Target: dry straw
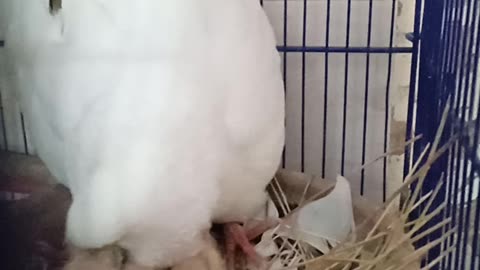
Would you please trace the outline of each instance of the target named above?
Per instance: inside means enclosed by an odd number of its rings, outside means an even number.
[[[364,200],[355,200],[353,207],[355,223],[355,229],[345,241],[333,247],[329,253],[323,255],[307,244],[297,241],[293,241],[288,237],[275,235],[274,239],[281,245],[279,254],[272,261],[282,256],[282,264],[285,269],[330,270],[391,270],[430,269],[452,251],[454,245],[443,247],[440,256],[422,266],[421,261],[431,249],[445,243],[447,238],[451,237],[455,229],[450,227],[450,218],[446,218],[430,227],[424,226],[431,220],[442,213],[446,206],[445,202],[433,209],[433,203],[440,191],[443,184],[443,177],[439,179],[435,189],[424,195],[421,191],[426,177],[432,165],[458,138],[459,134],[453,136],[443,146],[439,146],[449,111],[448,105],[444,111],[443,116],[434,141],[426,147],[404,180],[404,184],[395,192],[388,199],[381,207],[375,208]],[[287,220],[304,205],[325,195],[336,185],[322,179],[320,184],[310,175],[280,171],[269,187],[269,193],[279,212],[285,215],[282,220],[284,224],[292,224]],[[429,241],[424,241],[433,231],[443,230],[442,238]],[[418,217],[412,220],[410,214],[414,211],[419,212]],[[420,138],[416,137],[410,143]],[[411,189],[413,183],[415,188]]]

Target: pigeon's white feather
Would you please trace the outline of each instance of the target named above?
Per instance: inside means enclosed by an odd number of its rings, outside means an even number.
[[[0,4],[6,30],[6,50],[11,87],[17,91],[39,155],[58,180],[69,187],[73,195],[73,203],[67,218],[67,238],[75,245],[81,247],[99,247],[116,241],[131,252],[137,261],[146,265],[166,266],[198,252],[205,243],[203,235],[213,221],[240,221],[254,215],[265,201],[264,188],[275,172],[280,161],[284,140],[284,97],[279,58],[271,26],[257,0],[75,0],[63,0],[61,9],[54,15],[50,14],[48,0],[3,0]]]

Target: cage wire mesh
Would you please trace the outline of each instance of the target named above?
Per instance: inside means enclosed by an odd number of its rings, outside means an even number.
[[[452,217],[457,233],[447,241],[458,243],[456,250],[436,267],[443,269],[479,269],[479,230],[480,226],[478,201],[479,171],[478,138],[480,122],[478,106],[480,94],[479,65],[479,0],[262,0],[262,4],[273,26],[282,58],[287,107],[286,128],[287,133],[283,164],[286,168],[316,174],[333,179],[336,174],[343,174],[350,181],[354,192],[366,197],[371,201],[381,203],[402,184],[404,169],[421,153],[426,143],[433,140],[445,103],[451,102],[452,111],[447,127],[450,133],[443,137],[444,141],[455,132],[468,129],[467,136],[453,146],[433,168],[427,179],[425,192],[433,188],[443,173],[447,182],[435,203],[440,204],[446,200],[448,204],[443,216],[437,219]],[[36,152],[29,140],[30,136],[20,110],[13,97],[6,89],[3,67],[3,52],[0,47],[0,149],[31,154]],[[412,135],[422,133],[425,139],[414,144],[410,152],[393,153],[361,171],[360,167],[391,149],[399,149]],[[429,253],[427,260],[433,260],[448,243]],[[440,230],[430,235],[431,240],[443,234]]]
[[[361,165],[377,157],[390,148],[398,148],[405,138],[409,75],[412,44],[405,35],[413,29],[414,2],[409,1],[262,1],[273,24],[283,59],[287,101],[287,139],[284,163],[285,168],[314,173],[330,179],[340,172],[351,180],[354,191],[378,202],[382,201],[401,184],[403,155],[394,155],[379,163],[375,163],[364,170],[360,170]]]
[[[423,14],[417,14],[416,25],[419,41],[419,46],[414,47],[414,53],[419,52],[414,61],[412,73],[414,77],[418,68],[418,85],[412,85],[409,104],[409,133],[423,133],[428,139],[432,139],[441,116],[443,106],[448,102],[452,109],[447,127],[450,131],[443,138],[444,142],[452,135],[459,132],[463,134],[458,142],[453,145],[439,163],[435,164],[426,181],[426,192],[434,187],[441,175],[446,179],[446,184],[436,201],[437,206],[446,200],[447,206],[443,217],[439,216],[432,224],[444,218],[453,218],[450,227],[456,228],[456,233],[442,247],[432,250],[430,258],[437,256],[441,250],[450,243],[456,243],[456,249],[438,266],[442,269],[479,269],[479,211],[478,203],[479,185],[479,128],[480,118],[478,106],[480,101],[479,60],[480,39],[479,32],[480,5],[478,0],[444,0],[438,1],[427,0],[417,3],[417,10],[423,10]],[[415,145],[412,157],[418,156],[426,144],[420,142]],[[433,239],[440,237],[443,231],[439,230],[429,236]]]

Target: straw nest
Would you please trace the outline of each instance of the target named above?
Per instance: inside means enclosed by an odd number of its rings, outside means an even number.
[[[453,248],[453,243],[449,246],[443,246],[440,256],[423,264],[421,262],[432,248],[437,247],[453,234],[454,230],[450,225],[450,218],[444,218],[440,223],[425,225],[443,212],[447,202],[435,207],[431,206],[443,185],[443,179],[439,179],[435,189],[426,194],[421,194],[425,178],[434,162],[440,157],[460,135],[453,136],[445,145],[439,145],[449,110],[447,105],[434,142],[427,146],[404,180],[404,184],[381,206],[376,208],[363,199],[354,199],[352,207],[355,225],[351,232],[345,240],[332,247],[326,254],[322,254],[310,245],[299,240],[295,241],[295,237],[279,233],[273,237],[280,247],[276,255],[270,257],[270,264],[277,262],[276,269],[342,270],[400,270],[429,269],[441,261]],[[288,221],[299,211],[311,202],[323,197],[333,190],[336,183],[305,174],[285,171],[279,171],[269,187],[270,196],[279,212],[283,213],[282,222],[279,226],[290,227],[294,222]],[[431,233],[438,230],[442,230],[442,238],[425,241]],[[415,210],[417,218],[412,219],[411,215]]]

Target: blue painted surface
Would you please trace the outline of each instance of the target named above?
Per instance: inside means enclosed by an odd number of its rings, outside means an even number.
[[[433,269],[474,269],[472,265],[478,265],[478,256],[479,224],[480,206],[472,214],[472,210],[477,202],[472,202],[472,193],[465,188],[468,184],[473,187],[474,181],[478,181],[479,164],[477,155],[479,139],[480,114],[474,115],[473,105],[480,102],[475,94],[479,92],[477,73],[479,61],[480,35],[475,35],[475,29],[479,28],[480,5],[478,0],[424,0],[423,21],[417,12],[416,29],[421,25],[420,43],[418,48],[413,48],[415,59],[412,68],[412,78],[417,79],[413,71],[418,67],[418,90],[415,128],[413,124],[413,105],[415,85],[411,86],[408,124],[410,132],[414,127],[417,134],[424,134],[424,139],[416,144],[413,154],[416,159],[429,142],[433,141],[445,105],[448,101],[452,109],[445,128],[442,144],[446,142],[453,133],[462,132],[463,136],[432,168],[425,182],[424,193],[434,189],[442,175],[446,181],[432,207],[434,209],[447,201],[445,211],[429,223],[427,229],[445,218],[442,216],[453,218],[449,228],[455,228],[456,237],[451,237],[450,241],[457,244],[457,249]],[[433,261],[440,253],[442,246],[438,246],[430,252],[426,263]],[[443,230],[438,230],[429,235],[428,241],[432,241],[442,236]],[[467,257],[467,246],[471,246],[471,258]],[[421,0],[417,0],[417,10],[420,10]],[[467,171],[469,161],[473,164],[471,170]],[[462,202],[466,196],[466,204]],[[461,197],[462,201],[456,200]]]

